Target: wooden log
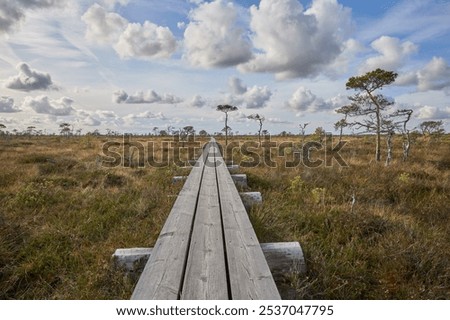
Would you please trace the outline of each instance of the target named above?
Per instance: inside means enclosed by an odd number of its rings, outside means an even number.
[[[231,176],[236,186],[242,188],[246,188],[248,187],[247,180],[247,175],[245,174],[233,174]]]
[[[291,272],[305,273],[307,271],[302,249],[298,242],[280,242],[278,243],[261,243],[261,248],[272,273],[274,276]],[[152,252],[153,248],[131,248],[127,249],[117,249],[112,256],[112,260],[115,268],[122,269],[128,272],[139,272],[139,269],[142,269],[140,265],[146,263]]]
[[[278,243],[262,243],[261,248],[274,278],[286,275],[294,272],[302,274],[307,271],[304,257],[302,249],[299,242],[280,242]]]
[[[228,165],[227,168],[229,170],[230,174],[235,174],[239,172],[240,166],[238,165],[234,165],[235,164],[231,165]]]
[[[240,196],[245,207],[248,212],[253,206],[262,204],[262,196],[260,192],[242,192],[241,191]]]
[[[279,290],[285,290],[286,282],[286,278],[294,274],[300,275],[304,274],[307,270],[302,248],[298,242],[280,242],[276,243],[261,243],[260,245],[275,282]],[[141,272],[152,252],[152,248],[131,248],[129,249],[117,249],[112,256],[113,266],[118,269],[123,270],[134,279],[138,279]]]
[[[117,249],[112,256],[113,266],[117,269],[122,269],[127,272],[137,272],[142,271],[150,256],[153,248],[129,248],[127,249]]]
[[[174,184],[185,181],[187,178],[187,176],[174,176],[172,179],[172,183]]]

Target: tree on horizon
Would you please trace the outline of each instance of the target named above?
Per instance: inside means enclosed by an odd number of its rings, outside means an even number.
[[[235,106],[227,105],[218,105],[216,108],[217,111],[220,111],[225,113],[225,124],[224,129],[227,128],[229,128],[228,123],[228,113],[231,112],[238,110],[239,109]],[[228,131],[230,131],[226,129],[225,132],[225,146],[227,146],[228,140]]]

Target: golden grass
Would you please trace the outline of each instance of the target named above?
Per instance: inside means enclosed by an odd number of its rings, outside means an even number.
[[[388,167],[373,161],[373,137],[353,137],[341,153],[350,166],[343,168],[334,163],[332,167],[307,168],[303,166],[284,168],[282,158],[275,159],[280,165],[276,168],[261,166],[241,169],[248,175],[250,190],[263,192],[264,204],[251,210],[250,216],[260,241],[300,241],[307,259],[308,273],[301,277],[292,275],[289,284],[296,293],[295,297],[305,299],[450,299],[450,224],[449,220],[450,186],[450,137],[446,136],[439,142],[417,140],[413,146],[410,160],[406,163],[396,160]],[[116,248],[153,246],[181,186],[171,184],[172,176],[184,174],[188,171],[173,165],[163,168],[139,167],[138,153],[134,153],[129,167],[106,168],[99,165],[103,158],[101,146],[109,139],[104,137],[63,138],[59,137],[16,137],[0,141],[0,289],[0,299],[129,299],[134,284],[111,266],[110,257]],[[400,141],[395,141],[396,158],[400,159]],[[234,137],[231,142],[249,140],[255,137]],[[351,211],[351,198],[354,193],[357,202]],[[245,158],[236,151],[234,161]],[[298,145],[299,137],[292,137],[293,141]],[[275,138],[279,142],[291,138]],[[158,148],[157,153],[169,152]],[[160,141],[164,138],[149,138]]]

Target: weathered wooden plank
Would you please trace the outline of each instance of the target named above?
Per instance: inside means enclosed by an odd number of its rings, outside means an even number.
[[[133,292],[131,299],[139,299],[174,300],[179,298],[184,272],[193,220],[194,215],[197,203],[197,199],[201,184],[201,180],[204,168],[204,162],[207,156],[209,146],[206,146],[201,157],[197,161],[178,196],[154,247],[152,254]]]
[[[199,299],[204,300],[217,300],[229,298],[227,287],[227,277],[220,209],[216,176],[214,164],[214,159],[215,147],[211,147],[208,162],[205,167],[201,187],[190,247],[181,299],[195,300]]]
[[[281,299],[268,265],[238,192],[222,157],[215,157],[218,160],[216,168],[218,181],[222,215],[228,262],[230,280],[231,299],[235,300],[239,299],[254,300],[274,300]]]

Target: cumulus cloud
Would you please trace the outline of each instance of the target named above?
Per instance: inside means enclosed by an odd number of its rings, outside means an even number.
[[[149,21],[142,23],[130,23],[122,16],[114,12],[108,12],[109,9],[113,9],[116,3],[124,5],[129,1],[116,1],[112,0],[103,2],[108,7],[108,10],[96,3],[89,8],[82,17],[87,27],[85,36],[89,41],[101,44],[111,44],[119,56],[123,59],[133,58],[147,60],[158,58],[168,58],[174,53],[177,48],[177,43],[175,38],[169,28],[165,27],[159,26]]]
[[[83,126],[99,126],[103,125],[119,127],[123,124],[123,121],[115,112],[106,110],[100,110],[94,111],[88,110],[79,109],[75,110],[76,116],[76,122]]]
[[[397,70],[403,65],[407,57],[416,52],[418,48],[415,44],[409,41],[400,42],[400,39],[387,36],[382,36],[371,43],[372,48],[379,53],[379,55],[368,58],[362,66],[360,71],[362,73],[380,68],[388,70]]]
[[[102,0],[101,3],[105,6],[110,9],[113,9],[117,4],[121,6],[125,6],[131,1],[129,0]]]
[[[0,99],[0,113],[11,113],[20,112],[21,110],[17,108],[17,107],[14,102],[14,99],[10,97],[1,96]]]
[[[325,102],[325,100],[317,96],[308,89],[302,86],[294,92],[291,98],[287,103],[287,106],[293,110],[300,113],[305,112],[315,112],[331,108],[329,104]]]
[[[57,100],[53,100],[46,96],[42,95],[37,97],[26,97],[23,102],[22,108],[30,108],[37,113],[58,116],[66,116],[71,115],[75,111],[72,105],[74,101],[67,97],[63,97]]]
[[[232,94],[239,95],[243,95],[249,89],[244,85],[242,84],[242,80],[236,77],[231,77],[229,80],[229,87],[232,93]]]
[[[66,0],[5,0],[0,2],[0,32],[7,32],[11,30],[15,24],[24,18],[27,10],[32,10],[43,9],[53,7],[64,7]]]
[[[103,123],[101,121],[91,116],[87,116],[87,117],[81,120],[81,122],[83,125],[90,126],[99,126]]]
[[[181,21],[177,23],[177,28],[181,30],[184,29],[185,29],[186,25],[186,23],[182,21]]]
[[[351,24],[351,10],[342,6],[335,0],[314,0],[310,8],[305,10],[298,0],[261,0],[259,7],[251,6],[251,28],[254,33],[252,39],[254,45],[259,51],[252,60],[238,67],[242,72],[273,72],[278,79],[315,76],[326,66],[332,63],[340,55],[344,48],[344,43]]]
[[[128,24],[127,20],[118,14],[113,12],[109,12],[96,3],[87,10],[81,18],[85,23],[87,27],[86,32],[86,38],[92,42],[104,44],[112,43],[118,40],[121,33],[124,31]]]
[[[440,57],[433,57],[431,61],[421,69],[416,72],[410,72],[399,76],[396,82],[397,85],[401,85],[405,86],[410,85],[416,85],[419,92],[424,92],[432,90],[442,90],[444,89],[447,94],[450,94],[450,67],[444,59]]]
[[[233,66],[247,61],[252,57],[250,41],[246,38],[244,29],[238,26],[238,12],[232,2],[227,2],[220,0],[214,0],[216,1],[203,3],[190,12],[190,22],[187,26],[184,35],[185,56],[192,65],[208,68],[215,67],[226,67]]]
[[[425,120],[432,119],[436,119],[434,120],[441,119],[449,119],[450,117],[450,107],[444,108],[446,109],[441,109],[436,107],[430,106],[423,106],[418,110],[417,117],[419,119]]]
[[[144,24],[136,23],[129,23],[126,28],[120,36],[118,41],[114,46],[115,49],[119,56],[124,59],[129,58],[150,59],[157,58],[168,58],[175,52],[177,45],[175,38],[169,28],[165,27],[159,26],[149,21],[145,21]]]
[[[249,122],[251,121],[246,114],[241,111],[238,110],[237,112],[231,112],[229,115],[229,116],[232,120],[232,122],[238,122],[240,123],[245,122]],[[218,120],[219,122],[223,122],[225,118],[225,117],[223,114]]]
[[[421,70],[417,73],[418,85],[418,90],[421,91],[436,90],[440,90],[450,86],[450,67],[444,59],[439,57],[433,57],[433,59]]]
[[[273,124],[292,124],[293,122],[280,119],[281,118],[266,118],[266,122]]]
[[[354,63],[356,55],[361,52],[365,51],[364,47],[361,43],[354,39],[349,39],[342,44],[342,52],[324,71],[325,74],[332,78],[337,78],[341,75],[346,73],[349,71],[349,67]]]
[[[53,84],[51,77],[48,73],[44,73],[31,69],[29,65],[23,62],[18,64],[16,68],[19,72],[18,76],[13,76],[6,80],[5,87],[10,89],[28,92],[36,90],[44,90],[53,89],[57,88]]]
[[[183,100],[171,94],[165,94],[161,95],[157,93],[154,90],[150,90],[145,93],[142,91],[137,92],[131,95],[127,94],[124,90],[119,90],[113,93],[113,102],[120,104],[120,103],[131,104],[146,104],[146,103],[150,104],[154,103],[167,104],[174,104],[182,102]]]
[[[189,2],[194,4],[198,5],[204,2],[203,0],[188,0]]]
[[[206,105],[207,101],[199,95],[195,95],[191,100],[189,104],[189,106],[193,107],[200,108]]]
[[[344,107],[342,106],[349,105],[351,101],[348,98],[348,96],[340,94],[338,94],[338,95],[326,101],[327,105],[334,109]]]
[[[159,112],[155,114],[149,111],[146,111],[137,115],[138,118],[156,119],[163,120],[167,120],[167,117],[161,112]]]
[[[130,114],[124,117],[125,120],[129,122],[132,121],[147,119],[153,119],[160,120],[164,121],[169,119],[161,112],[155,114],[150,111],[146,111],[138,114]]]
[[[263,87],[259,86],[248,87],[243,84],[241,79],[232,76],[229,80],[229,87],[231,94],[227,98],[230,104],[240,105],[246,108],[251,109],[256,109],[266,107],[272,95],[272,93],[268,87],[266,86]]]
[[[306,112],[309,113],[314,113],[324,111],[328,111],[334,109],[339,108],[349,103],[349,99],[345,96],[340,94],[330,99],[326,100],[322,98],[315,95],[310,89],[300,86],[293,94],[289,101],[285,103],[286,106],[297,113],[297,115],[301,115]]]

